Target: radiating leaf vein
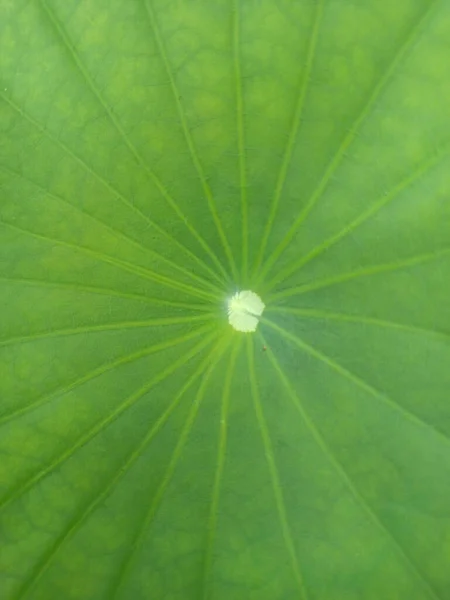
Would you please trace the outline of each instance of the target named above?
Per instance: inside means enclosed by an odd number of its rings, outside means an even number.
[[[316,189],[307,203],[274,251],[263,266],[259,280],[265,276],[276,262],[292,240],[299,228],[320,199],[345,155],[346,151],[355,139],[357,133],[374,108],[377,102],[395,73],[398,67],[405,58],[422,32],[427,21],[431,17],[432,11],[439,3],[435,0],[430,2],[424,11],[410,29],[391,60],[382,76],[375,85],[365,102],[359,114],[343,140],[333,158],[326,169]]]
[[[115,236],[129,243],[141,251],[143,251],[160,260],[189,278],[195,281],[203,287],[210,288],[216,295],[220,295],[220,288],[203,277],[195,275],[192,271],[157,252],[151,248],[142,244],[121,231],[108,224],[81,208],[77,205],[72,203],[60,195],[50,192],[34,181],[22,174],[8,167],[2,166],[3,169],[20,178],[32,184],[47,196],[70,207],[70,208],[104,228]]]
[[[215,270],[211,269],[204,260],[200,258],[177,239],[148,217],[149,216],[131,202],[116,188],[97,172],[87,163],[58,138],[51,134],[50,131],[40,125],[34,118],[29,115],[10,98],[3,94],[0,89],[0,97],[15,111],[51,141],[56,144],[70,157],[87,171],[90,175],[96,179],[117,198],[126,206],[140,217],[168,240],[173,243],[194,260],[222,285],[229,278],[226,272],[220,264],[219,269],[222,273],[222,277],[218,276]],[[182,216],[178,215],[185,225],[189,228],[186,219]],[[201,245],[205,249],[201,241],[196,238]]]
[[[450,333],[413,325],[406,323],[395,322],[383,319],[368,317],[364,315],[355,315],[304,308],[296,308],[285,306],[271,306],[265,311],[268,313],[273,312],[283,314],[291,314],[300,316],[306,318],[312,318],[328,320],[336,320],[345,322],[356,323],[378,327],[395,329],[406,332],[421,335],[432,336],[445,341],[450,340]]]
[[[28,575],[22,587],[15,596],[15,600],[21,600],[33,589],[48,569],[61,547],[71,539],[91,515],[106,499],[130,470],[135,462],[139,459],[177,407],[187,391],[205,371],[210,360],[209,354],[189,378],[163,413],[156,421],[137,448],[130,454],[115,474],[85,508],[74,516],[67,527],[60,532],[48,550],[41,556],[32,573]],[[146,389],[148,384],[141,389]],[[211,354],[215,354],[214,348]]]
[[[375,265],[337,275],[332,277],[320,279],[300,286],[286,289],[270,295],[267,301],[272,302],[290,297],[301,295],[311,291],[333,286],[342,283],[355,280],[361,277],[365,277],[386,272],[391,272],[409,267],[413,267],[428,262],[440,259],[450,253],[450,248],[444,248],[437,251],[413,256],[406,259],[393,262]]]
[[[432,600],[439,600],[434,591],[430,583],[420,571],[416,564],[412,562],[401,545],[397,541],[391,532],[389,531],[380,518],[357,488],[339,460],[335,456],[319,430],[306,411],[301,401],[292,387],[281,366],[271,350],[269,349],[267,353],[271,364],[291,399],[295,408],[299,413],[303,421],[306,425],[315,441],[327,459],[341,478],[347,488],[373,524],[389,541],[407,568]],[[263,336],[259,334],[264,344],[266,344]]]
[[[236,361],[240,348],[240,342],[234,345],[229,358],[222,395],[219,429],[219,438],[216,469],[215,473],[208,524],[208,532],[205,552],[203,586],[203,596],[204,600],[211,598],[211,587],[210,580],[213,563],[213,549],[215,540],[217,524],[217,515],[219,504],[221,485],[226,456],[228,419],[231,383],[234,374]]]
[[[188,126],[186,117],[177,87],[176,81],[166,51],[159,29],[152,4],[150,0],[144,0],[152,31],[156,41],[160,55],[168,76],[179,118],[183,132],[192,161],[202,186],[211,214],[230,265],[231,271],[236,281],[237,279],[237,271],[231,247],[228,240],[221,221],[212,192],[206,178]]]
[[[358,376],[342,366],[337,362],[322,352],[316,349],[306,342],[302,340],[296,335],[280,327],[268,319],[265,319],[265,323],[270,327],[299,348],[311,355],[331,369],[338,373],[346,379],[350,381],[355,385],[379,400],[399,414],[405,419],[422,429],[424,428],[437,436],[446,445],[450,444],[450,438],[443,432],[439,430],[433,425],[415,414],[405,407],[392,399],[386,394],[381,392]]]
[[[437,153],[423,161],[418,167],[390,190],[384,193],[382,197],[377,200],[366,210],[336,233],[318,245],[297,261],[292,262],[283,269],[266,285],[266,289],[269,291],[275,287],[278,283],[282,283],[291,275],[307,264],[312,260],[316,258],[368,221],[395,199],[409,187],[419,180],[431,169],[439,163],[443,158],[448,156],[449,148],[449,144],[444,144]],[[423,202],[428,202],[425,198]]]
[[[122,270],[150,280],[176,290],[201,298],[217,301],[219,296],[205,290],[200,290],[189,285],[179,282],[148,269],[89,248],[40,233],[35,232],[25,228],[5,221],[0,221],[2,225],[29,236],[46,242],[50,242],[85,254],[93,258],[97,261],[110,264]]]
[[[150,304],[155,305],[169,306],[193,311],[194,310],[210,312],[212,307],[207,304],[199,304],[184,302],[178,302],[163,298],[157,298],[139,294],[129,293],[123,292],[117,289],[83,285],[77,283],[63,282],[35,279],[24,277],[10,277],[0,276],[0,282],[39,287],[47,287],[56,289],[69,290],[89,294],[94,294],[133,300]]]
[[[148,510],[144,516],[141,524],[137,531],[127,557],[119,569],[113,588],[110,593],[110,598],[114,600],[119,597],[134,564],[137,559],[138,553],[142,546],[145,537],[156,514],[165,492],[171,480],[193,426],[202,402],[204,394],[212,373],[220,359],[225,348],[216,347],[216,353],[211,356],[211,362],[202,380],[178,440],[176,444],[170,461],[167,467],[166,472],[157,489]],[[226,339],[225,347],[229,340]]]
[[[316,3],[314,19],[309,40],[305,65],[300,71],[299,91],[287,142],[280,168],[267,222],[264,231],[258,254],[253,270],[254,277],[259,281],[258,272],[261,267],[265,251],[272,229],[278,209],[295,146],[299,131],[306,98],[315,57],[324,5],[324,0],[318,0]]]
[[[305,586],[298,562],[297,555],[288,519],[280,480],[277,467],[274,456],[270,436],[262,408],[256,376],[254,361],[254,352],[252,339],[247,337],[247,351],[250,385],[255,411],[264,446],[265,456],[268,466],[278,514],[284,541],[298,589],[299,593],[298,599],[307,600],[307,595]]]

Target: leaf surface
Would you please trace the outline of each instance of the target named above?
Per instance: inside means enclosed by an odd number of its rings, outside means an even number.
[[[201,600],[445,600],[450,598],[450,306],[448,299],[450,275],[450,4],[437,0],[304,0],[3,0],[0,8],[0,596],[5,600]],[[266,306],[255,333],[235,332],[228,322],[227,302],[237,291],[257,293]]]

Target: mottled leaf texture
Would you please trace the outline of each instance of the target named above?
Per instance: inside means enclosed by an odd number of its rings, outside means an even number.
[[[0,599],[5,600],[450,600],[450,2],[446,0],[0,0]]]

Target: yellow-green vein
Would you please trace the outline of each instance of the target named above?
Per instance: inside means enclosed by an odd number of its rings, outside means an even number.
[[[45,0],[38,0],[53,26],[57,34],[64,44],[69,54],[85,80],[89,88],[100,104],[114,126],[124,141],[125,144],[137,163],[145,172],[156,187],[175,212],[176,212],[180,219],[191,232],[217,266],[226,276],[226,272],[218,258],[198,232],[190,223],[175,201],[170,195],[167,189],[156,175],[148,166],[132,143],[119,121],[100,93],[94,81],[86,69],[79,57],[74,46],[60,23],[54,13]]]
[[[227,436],[229,405],[231,384],[237,357],[241,347],[240,340],[233,348],[230,354],[222,396],[219,430],[219,439],[217,455],[217,462],[212,494],[208,525],[207,539],[205,553],[203,580],[203,596],[204,600],[211,598],[210,589],[210,579],[213,561],[213,550],[217,525],[217,517],[222,477],[225,463],[227,443]]]
[[[339,321],[385,328],[389,328],[415,334],[431,336],[447,342],[450,338],[450,334],[443,331],[434,330],[405,323],[394,322],[382,319],[369,317],[362,315],[355,315],[318,310],[306,308],[296,308],[285,306],[271,306],[267,308],[266,313],[272,313],[291,314],[307,318]]]
[[[373,88],[355,121],[345,136],[333,158],[326,169],[317,187],[303,209],[269,258],[264,265],[258,281],[266,275],[287,247],[302,224],[320,199],[350,146],[353,142],[359,129],[370,114],[379,98],[401,62],[405,57],[419,35],[431,13],[431,7],[438,5],[434,0],[427,8],[417,21],[411,28],[382,76]]]
[[[78,387],[114,369],[159,351],[171,348],[211,332],[216,328],[210,325],[206,325],[179,337],[170,339],[160,343],[147,346],[143,349],[121,357],[112,361],[109,361],[94,369],[86,373],[82,376],[63,386],[57,388],[33,402],[16,409],[9,413],[5,414],[0,414],[0,426],[9,421],[20,417],[64,395]]]
[[[283,371],[279,363],[269,348],[267,352],[267,355],[271,364],[282,383],[296,410],[297,410],[319,448],[343,481],[347,488],[375,527],[388,539],[408,569],[419,582],[425,590],[429,597],[434,600],[438,600],[431,586],[394,537],[358,490],[343,466],[334,455],[320,432],[306,411],[304,407]],[[265,340],[261,334],[259,334],[264,344]]]
[[[110,193],[121,201],[123,205],[128,207],[131,211],[135,213],[160,234],[174,244],[196,262],[199,266],[205,270],[222,285],[228,280],[228,275],[220,264],[220,269],[222,273],[222,278],[202,259],[180,242],[177,238],[173,236],[155,222],[145,213],[131,202],[116,188],[96,171],[78,155],[72,151],[69,147],[43,127],[32,117],[26,113],[12,100],[4,95],[0,89],[0,97],[15,111],[41,133],[58,146],[71,158],[83,168],[88,173],[105,187]]]
[[[37,183],[20,173],[8,167],[1,165],[2,169],[32,184],[48,197],[53,199],[66,205],[83,216],[88,218],[108,231],[119,238],[130,244],[141,251],[147,252],[153,257],[165,263],[175,270],[179,271],[183,275],[193,280],[202,286],[208,288],[218,295],[222,292],[215,283],[210,282],[203,277],[195,275],[192,271],[175,262],[159,253],[135,240],[123,232],[113,227],[89,213],[85,210],[67,200],[58,194],[51,193]]]
[[[23,598],[33,589],[50,566],[52,561],[63,545],[69,541],[93,512],[102,504],[132,467],[134,463],[138,460],[180,403],[181,399],[188,390],[204,372],[210,360],[209,353],[189,378],[164,412],[158,419],[139,445],[127,458],[101,492],[95,496],[87,506],[71,520],[69,524],[57,537],[49,549],[42,555],[31,574],[27,576],[24,583],[16,595],[15,600]],[[212,355],[216,353],[216,348],[212,350]]]
[[[211,363],[203,378],[175,447],[163,478],[157,489],[147,512],[144,516],[141,524],[137,531],[129,553],[127,557],[119,569],[111,590],[108,596],[113,600],[118,597],[137,558],[138,552],[143,543],[145,535],[148,531],[157,511],[164,494],[172,478],[186,442],[188,438],[201,405],[202,400],[211,375],[226,348],[229,338],[225,338],[223,345],[216,347],[216,354],[211,356]]]
[[[194,357],[214,339],[216,335],[215,333],[204,339],[192,349],[184,354],[182,358],[172,363],[157,375],[145,386],[127,398],[105,418],[101,420],[86,433],[79,438],[77,442],[65,451],[51,463],[32,476],[26,481],[11,489],[0,501],[0,510],[4,510],[4,508],[26,492],[67,460],[78,450],[89,443],[92,439],[112,423],[118,419],[124,412],[132,407],[135,403],[155,386],[175,373],[178,369],[186,364]]]
[[[386,272],[393,272],[404,268],[416,266],[426,262],[436,260],[450,253],[450,248],[444,248],[433,252],[414,256],[404,260],[391,263],[387,263],[375,265],[358,270],[352,271],[327,278],[320,279],[300,286],[283,290],[268,297],[268,302],[274,302],[278,300],[303,294],[312,291],[328,287],[360,278]]]
[[[96,286],[81,285],[74,283],[34,279],[25,277],[10,277],[0,276],[0,282],[37,287],[47,287],[51,288],[72,291],[76,291],[85,294],[101,295],[112,298],[130,299],[152,305],[163,306],[167,306],[194,311],[211,312],[211,306],[207,304],[199,304],[184,302],[179,302],[161,298],[157,298],[144,295],[124,292],[116,289],[96,287]]]
[[[290,561],[293,574],[298,588],[299,594],[298,599],[307,600],[307,595],[303,579],[298,562],[295,546],[290,528],[277,467],[273,452],[272,445],[259,394],[259,390],[256,378],[254,359],[253,339],[249,335],[247,338],[247,351],[250,385],[255,411],[263,442],[265,452],[265,456],[268,466],[283,538]]]
[[[278,275],[269,281],[265,288],[266,292],[272,290],[278,283],[282,283],[291,275],[296,272],[302,267],[340,241],[359,227],[384,208],[410,186],[419,180],[444,157],[448,155],[449,145],[445,144],[430,158],[424,161],[410,174],[401,181],[390,191],[385,193],[366,210],[336,233],[323,242],[319,244],[308,253],[298,260],[293,262],[280,271]]]
[[[236,114],[239,168],[240,180],[241,206],[242,234],[242,279],[241,284],[245,284],[248,276],[248,213],[247,180],[246,153],[245,146],[244,119],[243,91],[242,86],[241,60],[240,56],[241,48],[241,32],[240,13],[239,6],[240,0],[233,0],[232,11],[233,59],[235,86]]]
[[[287,340],[322,363],[367,393],[381,401],[410,422],[419,427],[424,428],[432,432],[447,445],[450,443],[450,438],[443,432],[439,430],[433,425],[429,423],[383,393],[379,391],[371,385],[326,355],[302,340],[298,336],[287,331],[266,318],[264,323],[276,331]]]
[[[313,24],[309,40],[305,65],[301,72],[299,83],[299,89],[297,95],[297,101],[294,112],[293,118],[276,185],[270,208],[269,216],[264,231],[261,243],[253,269],[252,275],[258,283],[261,279],[259,273],[266,248],[275,219],[286,180],[288,170],[291,163],[295,144],[297,139],[306,98],[318,40],[320,25],[324,7],[323,4],[324,0],[318,0],[316,4]]]
[[[100,252],[50,236],[32,231],[14,224],[0,220],[0,224],[21,233],[48,243],[49,242],[80,252],[93,258],[98,261],[110,264],[122,270],[177,290],[196,297],[216,301],[221,297],[205,290],[200,290],[189,285],[179,282],[148,269]]]
[[[160,34],[159,27],[154,12],[151,0],[144,0],[149,20],[162,61],[167,74],[183,132],[190,155],[191,159],[201,183],[208,205],[210,211],[230,266],[233,277],[237,280],[238,274],[231,247],[229,243],[225,232],[209,185],[206,178],[188,126],[186,116],[180,98],[176,83],[163,41]]]
[[[151,327],[168,326],[182,324],[188,324],[198,322],[211,321],[214,317],[214,313],[209,314],[181,317],[168,317],[156,318],[139,321],[130,321],[106,323],[98,325],[90,325],[61,329],[44,331],[39,333],[13,337],[5,339],[0,339],[0,348],[6,346],[16,344],[21,344],[39,340],[70,336],[86,333],[97,333],[130,329],[139,329]]]

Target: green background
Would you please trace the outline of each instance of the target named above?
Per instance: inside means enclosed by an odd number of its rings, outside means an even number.
[[[4,600],[450,600],[450,2],[434,0],[0,0],[0,597]],[[245,288],[260,294],[267,307],[255,334],[237,333],[227,323],[227,298]]]

